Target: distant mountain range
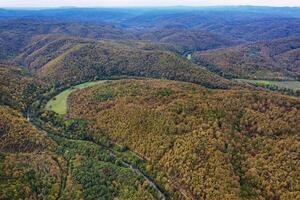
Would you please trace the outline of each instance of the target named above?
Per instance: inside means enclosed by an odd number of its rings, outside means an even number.
[[[300,78],[300,8],[284,8],[237,6],[220,7],[110,8],[0,9],[0,199],[60,199],[149,200],[210,199],[250,200],[254,199],[281,200],[300,199],[299,135],[300,131],[300,103],[298,86]],[[283,87],[290,84],[294,87]]]

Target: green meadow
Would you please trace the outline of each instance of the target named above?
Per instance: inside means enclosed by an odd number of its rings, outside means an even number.
[[[67,99],[70,94],[76,90],[81,89],[82,89],[96,85],[102,83],[106,82],[104,81],[91,81],[93,82],[88,82],[74,86],[70,88],[65,90],[51,99],[47,104],[46,106],[46,110],[51,110],[57,113],[58,114],[63,115],[67,113]]]
[[[300,81],[276,81],[262,80],[258,80],[240,79],[235,79],[236,81],[249,83],[252,84],[263,86],[273,85],[278,87],[281,88],[286,88],[296,90],[300,90]]]

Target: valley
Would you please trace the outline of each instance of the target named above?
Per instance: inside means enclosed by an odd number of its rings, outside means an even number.
[[[172,152],[177,152],[177,149],[170,149],[168,150],[168,146],[172,146],[177,143],[177,140],[181,141],[183,136],[187,139],[188,136],[192,138],[195,137],[192,133],[198,130],[202,130],[204,135],[202,137],[208,138],[204,133],[210,129],[206,130],[208,128],[195,126],[197,124],[197,118],[191,117],[197,114],[191,114],[196,112],[197,106],[196,99],[189,97],[187,100],[194,103],[185,108],[185,105],[182,101],[184,99],[180,92],[188,91],[193,92],[190,94],[199,94],[199,89],[201,95],[205,94],[205,90],[199,88],[195,85],[156,80],[127,80],[117,80],[95,85],[91,87],[81,90],[77,90],[71,93],[68,102],[72,103],[69,107],[68,118],[75,120],[76,118],[81,119],[85,119],[90,122],[88,126],[93,129],[98,130],[95,132],[101,132],[109,127],[108,135],[104,132],[99,135],[96,133],[91,138],[101,138],[103,134],[109,138],[112,141],[117,143],[127,147],[143,157],[147,158],[146,165],[155,171],[159,168],[164,166],[158,163],[164,163],[167,161],[158,161],[161,159],[167,159],[168,151]],[[232,124],[236,119],[229,119],[234,121],[232,122],[226,121],[223,117],[227,116],[226,111],[224,109],[224,115],[216,116],[209,112],[215,109],[210,108],[205,115],[205,111],[203,109],[201,116],[206,116],[208,117],[201,120],[209,120],[206,122],[201,121],[201,124],[216,123],[220,125],[213,127],[220,131],[220,136],[218,137],[224,137],[223,139],[225,143],[229,142],[231,140],[225,139],[230,136],[221,135],[221,133],[227,130],[227,129],[233,131],[231,137],[235,138],[234,134],[235,130],[229,127],[226,127],[225,124]],[[241,95],[241,93],[237,91],[235,92],[226,91],[222,92],[225,97],[224,101],[229,102],[231,101],[230,98],[235,102],[235,97],[237,101],[238,99],[237,95]],[[151,151],[149,152],[142,149],[151,143],[147,142],[149,133],[149,138],[152,142],[158,142],[161,146],[162,152],[155,152],[155,149],[151,150],[150,146],[146,148]],[[179,185],[183,185],[183,189],[183,193],[191,193],[193,190],[191,185],[188,187],[184,186],[186,183],[183,182]],[[111,118],[118,119],[115,123],[107,124],[109,126],[106,128],[100,128],[106,123],[104,122]],[[211,107],[218,102],[213,101],[214,98],[205,97],[204,99],[198,97],[199,101],[208,98],[207,101],[210,102]],[[176,120],[171,116],[173,108],[175,113],[178,113],[178,117],[180,116],[175,125],[172,120]],[[126,127],[135,127],[137,128],[127,130],[130,132],[124,132],[120,135],[118,129],[125,131],[121,124],[122,124]],[[155,115],[155,111],[150,110],[155,108],[159,109],[159,112],[171,112],[170,114],[166,113],[162,115],[157,113]],[[280,142],[279,138],[275,140],[272,135],[265,135],[264,137],[274,140],[273,142]],[[144,119],[146,124],[137,125],[134,120],[141,120]],[[171,96],[176,94],[182,96],[180,101],[177,102],[176,98]],[[137,133],[137,137],[134,141],[138,140],[139,144],[129,140]],[[153,135],[151,129],[161,132],[162,135],[157,134]],[[266,134],[272,130],[268,129],[275,125],[270,124],[269,128],[265,127]],[[121,113],[128,113],[125,115],[129,115],[132,122],[129,122],[127,118]],[[233,97],[226,98],[227,93],[233,95],[231,94],[237,93]],[[190,115],[186,118],[179,113],[184,112]],[[166,103],[170,105],[170,108],[165,108],[161,107]],[[116,99],[118,103],[119,101],[121,107],[118,107],[118,104],[111,103]],[[246,127],[246,125],[239,125],[238,126],[240,130],[239,131],[243,132],[241,127]],[[260,128],[265,126],[261,124],[258,128],[263,134],[264,131]],[[163,176],[173,179],[171,174]],[[139,98],[141,97],[146,101],[144,104]],[[95,108],[86,108],[86,104]],[[128,125],[130,126],[126,125],[126,121],[134,124]],[[93,91],[98,91],[93,98]],[[104,117],[104,121],[101,122],[97,121]],[[180,136],[179,132],[182,133],[183,130],[185,135]],[[89,111],[91,118],[87,118],[83,116],[89,116]],[[258,138],[252,138],[254,143]],[[141,96],[145,91],[146,97]],[[181,111],[176,111],[179,109],[188,109]],[[192,194],[192,198],[196,198],[195,194]],[[165,144],[159,143],[162,139]],[[172,98],[174,102],[166,99]],[[169,118],[160,118],[165,116],[169,116]],[[254,93],[249,93],[250,96],[256,94]],[[154,95],[150,98],[146,95]],[[140,139],[138,135],[143,133]],[[251,144],[251,142],[248,144],[242,144],[246,146]],[[173,107],[178,104],[179,108]],[[75,114],[77,111],[82,115]],[[155,104],[151,106],[151,101]],[[150,120],[154,120],[152,125]],[[130,105],[135,104],[134,108]],[[182,122],[178,121],[179,119],[183,120]],[[294,125],[297,131],[297,125]],[[280,129],[274,127],[277,131]],[[161,106],[160,104],[156,104],[161,101]],[[212,120],[217,120],[217,122],[211,121]],[[222,109],[217,105],[218,109]],[[157,126],[161,123],[161,127]],[[158,138],[162,136],[164,139]],[[231,157],[235,157],[234,153]],[[184,91],[180,88],[185,88]],[[154,140],[152,139],[158,137],[157,139]],[[223,196],[225,191],[223,191],[222,194]],[[292,103],[294,100],[290,99]],[[79,108],[84,108],[86,109],[77,109]],[[277,111],[273,110],[272,113],[275,112]],[[246,114],[244,117],[248,118]],[[242,118],[238,120],[243,121]],[[248,135],[249,139],[252,137]],[[183,147],[178,146],[179,149]],[[234,194],[227,194],[231,196]],[[171,166],[175,165],[174,162]],[[153,101],[154,98],[157,101]],[[262,120],[260,123],[264,123]],[[277,121],[276,123],[282,123]],[[289,122],[290,125],[293,122]],[[149,126],[149,129],[145,128]],[[194,129],[190,129],[194,126]],[[241,148],[239,151],[243,151]],[[234,174],[234,171],[230,172]],[[243,193],[246,191],[240,191]],[[149,89],[144,88],[145,86]],[[84,94],[87,92],[88,95]],[[153,115],[154,118],[150,117]],[[225,163],[221,164],[224,166]],[[184,107],[181,108],[180,105]],[[234,143],[232,144],[234,148]],[[163,151],[164,153],[160,155]],[[224,181],[227,179],[225,177]],[[171,185],[167,187],[172,187]],[[75,101],[75,104],[72,102]],[[226,108],[224,108],[229,109],[230,107]],[[105,115],[107,115],[108,119]],[[241,106],[238,107],[242,108]],[[267,119],[264,120],[268,121]],[[195,122],[192,121],[196,120]],[[115,134],[117,135],[110,135]],[[225,184],[226,182],[222,183]],[[168,111],[170,109],[172,110]]]
[[[299,81],[300,41],[300,9],[287,7],[219,6],[211,7],[106,8],[0,9],[0,199],[19,200],[83,200],[203,200],[281,200],[300,199],[300,167],[299,163],[300,135],[300,85]]]
[[[100,80],[102,81],[98,81],[88,82],[77,85],[65,90],[51,99],[46,105],[46,110],[50,110],[60,115],[64,115],[67,114],[67,100],[70,94],[75,91],[79,89],[83,89],[94,86],[96,85],[105,83],[108,80]],[[117,145],[110,147],[106,149],[110,152],[111,156],[115,158],[119,158],[121,163],[126,167],[130,169],[137,174],[145,179],[145,181],[149,183],[150,187],[152,187],[158,194],[159,199],[165,200],[166,198],[164,194],[153,181],[152,181],[140,170],[131,164],[125,161],[128,156],[135,158],[136,160],[141,159],[143,158],[139,157],[140,156],[136,157],[135,153],[128,150],[126,150],[125,154],[129,154],[128,155],[124,157],[123,152],[117,149],[124,147]],[[96,145],[98,144],[93,144]]]

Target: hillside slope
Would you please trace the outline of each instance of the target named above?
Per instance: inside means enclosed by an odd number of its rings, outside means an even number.
[[[78,83],[93,79],[103,78],[113,76],[134,76],[162,78],[192,82],[213,88],[229,88],[235,84],[219,76],[212,73],[200,66],[193,64],[187,60],[171,52],[158,50],[145,50],[145,45],[119,43],[104,41],[98,42],[94,42],[70,38],[61,37],[55,38],[52,42],[48,42],[43,45],[43,40],[35,45],[29,47],[15,60],[24,65],[33,73],[48,84],[65,85]]]
[[[138,35],[138,39],[143,40],[157,42],[164,44],[174,45],[178,46],[178,49],[181,50],[180,53],[184,53],[190,51],[200,51],[225,47],[233,46],[239,44],[240,42],[220,34],[214,33],[210,33],[210,32],[195,28],[196,29],[189,29],[181,25],[167,25],[169,26],[155,27],[147,31],[141,31]]]
[[[113,141],[128,147],[148,160],[149,169],[159,172],[159,180],[169,180],[165,188],[171,188],[175,191],[180,191],[195,199],[273,199],[299,199],[300,194],[296,187],[299,183],[300,172],[297,160],[297,151],[299,144],[298,139],[300,127],[300,99],[263,92],[208,90],[193,84],[168,81],[150,80],[123,80],[110,82],[72,93],[69,102],[69,117],[73,119],[86,119],[91,129],[96,130],[92,137],[97,138],[106,135]]]
[[[34,86],[37,81],[23,69],[17,67],[3,66],[1,68],[1,85],[0,89],[1,95],[0,116],[0,199],[74,199],[78,200],[83,199],[113,199],[117,198],[124,199],[147,199],[151,200],[155,199],[155,193],[141,175],[136,173],[128,167],[123,165],[104,148],[96,144],[82,140],[70,140],[66,138],[55,136],[55,128],[50,127],[49,123],[45,122],[46,130],[41,130],[42,123],[36,120],[32,114],[30,118],[25,118],[23,114],[28,112],[27,108],[32,100],[36,100],[35,91],[36,87],[27,87],[30,85]],[[31,106],[32,109],[37,106]]]
[[[237,47],[227,48],[203,52],[197,52],[193,54],[193,59],[197,62],[207,66],[210,69],[219,71],[228,76],[241,78],[264,79],[276,79],[280,80],[287,79],[300,79],[300,38],[285,38],[285,39],[266,41],[259,42],[247,45],[242,45]]]
[[[176,46],[176,50],[182,53],[185,51],[198,50],[205,50],[220,47],[226,47],[237,43],[232,40],[217,34],[213,34],[202,30],[191,30],[180,27],[173,27],[175,26],[154,28],[153,30],[145,31],[130,29],[106,23],[92,23],[70,22],[47,20],[33,19],[19,19],[3,21],[0,26],[1,33],[0,34],[0,61],[9,61],[19,54],[23,52],[24,48],[34,45],[39,40],[47,35],[71,37],[98,40],[134,41],[145,41],[166,44]],[[184,40],[180,39],[184,35]]]
[[[300,140],[300,97],[280,95],[269,90],[297,96],[300,90],[281,88],[284,84],[296,88],[300,78],[300,8],[228,7],[197,8],[183,7],[159,8],[71,8],[24,10],[0,9],[0,200],[32,199],[67,200],[97,199],[104,200],[153,200],[157,199],[226,200],[287,200],[300,199],[300,165],[299,160]],[[293,80],[288,82],[247,79],[260,79]],[[236,80],[231,78],[245,78]]]
[[[6,106],[0,106],[0,112],[1,116],[0,127],[1,132],[0,136],[1,140],[0,145],[0,152],[26,152],[41,151],[47,149],[53,148],[54,144],[50,139],[46,137],[45,133],[43,133],[38,130],[29,122],[18,112]]]
[[[6,105],[11,107],[15,109],[24,111],[27,107],[37,96],[40,92],[41,87],[43,84],[39,81],[35,80],[29,73],[28,71],[20,67],[13,66],[9,65],[0,65],[0,105]]]
[[[159,29],[163,30],[169,27],[180,27],[181,30],[188,30],[195,29],[214,34],[216,34],[224,38],[229,38],[235,41],[253,42],[261,40],[279,39],[280,38],[295,36],[299,36],[300,32],[300,21],[299,17],[289,16],[284,15],[285,11],[279,14],[275,14],[274,9],[267,14],[259,11],[260,10],[255,11],[255,6],[252,11],[247,10],[239,11],[239,9],[224,8],[220,7],[221,8],[204,8],[197,10],[197,8],[185,9],[173,9],[158,11],[152,11],[144,13],[124,22],[125,25],[147,31],[155,29]],[[295,13],[300,12],[295,10]]]
[[[59,191],[59,184],[61,180],[61,170],[57,162],[63,161],[52,152],[56,149],[56,144],[45,135],[45,133],[40,131],[29,122],[18,112],[6,106],[0,106],[0,170],[0,199],[24,199],[45,198],[55,198]]]
[[[1,22],[0,27],[1,32],[0,33],[0,61],[6,61],[12,59],[20,53],[26,46],[30,45],[45,35],[51,34],[52,35],[62,35],[72,37],[78,37],[92,39],[104,39],[127,40],[132,40],[138,38],[130,31],[126,31],[116,27],[113,25],[105,23],[101,23],[89,24],[77,22],[61,22],[48,20],[34,19],[18,19],[5,21]]]

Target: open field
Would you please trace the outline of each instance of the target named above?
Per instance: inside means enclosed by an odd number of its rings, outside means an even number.
[[[261,80],[257,80],[241,79],[234,79],[237,81],[241,82],[245,82],[249,83],[263,86],[274,85],[280,88],[286,88],[296,90],[300,90],[300,81],[275,81]]]
[[[46,106],[46,110],[51,110],[59,114],[63,115],[67,113],[67,99],[70,94],[74,91],[78,89],[83,89],[89,87],[105,82],[106,81],[91,81],[93,82],[88,82],[80,84],[65,90],[56,96],[51,99],[47,104]]]
[[[192,54],[188,54],[187,57],[188,60],[191,60],[192,58]]]

